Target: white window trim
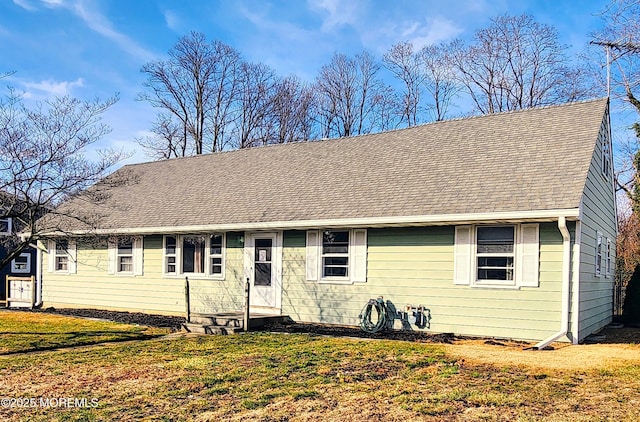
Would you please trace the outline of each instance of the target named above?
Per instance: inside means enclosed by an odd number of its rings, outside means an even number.
[[[601,169],[603,174],[608,181],[611,176],[612,172],[612,160],[611,145],[609,141],[607,136],[602,136],[602,146],[601,144],[602,152],[601,150],[602,158],[602,164]]]
[[[24,252],[19,255],[19,257],[26,257],[26,269],[22,269],[16,268],[16,264],[15,257],[11,262],[11,271],[12,273],[21,274],[27,274],[31,272],[31,254],[27,252]]]
[[[315,281],[322,284],[346,284],[363,283],[367,281],[367,229],[335,229],[330,231],[348,231],[349,235],[348,268],[346,277],[323,277],[323,256],[322,252],[323,232],[326,230],[311,230],[306,232],[306,279],[309,281]]]
[[[520,289],[524,287],[539,287],[539,223],[524,223],[520,224],[496,224],[488,226],[515,226],[514,241],[514,280],[502,282],[481,281],[477,280],[477,227],[487,227],[487,225],[456,226],[454,240],[454,284],[467,286],[472,288],[495,289]],[[528,270],[531,274],[525,274],[525,265]],[[534,234],[533,238],[525,238],[525,234],[530,236]]]
[[[612,244],[611,239],[605,237],[606,241],[605,260],[605,277],[609,278],[612,274]]]
[[[175,278],[188,277],[191,279],[205,279],[224,280],[226,269],[226,233],[222,232],[212,232],[208,233],[199,233],[180,235],[163,235],[163,258],[162,262],[163,268],[163,277],[170,278]],[[205,236],[205,273],[187,272],[182,272],[182,247],[183,239],[190,236]],[[220,255],[212,255],[210,240],[213,235],[222,235],[222,247]],[[176,250],[175,254],[167,255],[166,250],[166,237],[176,237]],[[211,274],[211,258],[221,257],[221,274]],[[167,256],[175,256],[176,260],[175,266],[177,271],[173,273],[167,272]]]
[[[142,276],[144,269],[144,236],[136,236],[131,237],[132,243],[132,267],[132,271],[120,271],[119,261],[121,256],[128,256],[126,255],[120,255],[118,249],[118,238],[112,238],[108,240],[108,274],[119,276],[125,276],[129,277],[134,276]]]
[[[68,256],[67,270],[56,270],[56,260],[57,242],[53,240],[49,240],[48,245],[48,263],[47,267],[49,273],[64,274],[75,274],[77,271],[77,245],[75,240],[68,239],[68,246],[66,255]]]
[[[596,277],[601,277],[603,274],[602,268],[603,260],[602,245],[603,247],[603,236],[601,232],[597,231],[596,232],[595,245],[595,249],[594,258],[595,260],[594,264],[595,266],[594,270]]]
[[[518,239],[519,231],[517,225],[509,224],[505,224],[503,225],[485,225],[475,226],[472,233],[474,237],[473,248],[473,260],[472,285],[475,287],[517,287],[517,283],[516,270],[518,262]],[[513,252],[509,253],[478,253],[478,247],[477,232],[479,228],[488,228],[490,227],[513,227],[514,233]],[[512,257],[513,259],[512,280],[482,280],[478,279],[478,258],[483,257],[493,257]]]
[[[10,218],[6,218],[0,219],[0,221],[6,221],[7,223],[7,227],[8,231],[6,231],[0,232],[0,236],[7,236],[11,235],[12,231],[12,218],[8,217]]]

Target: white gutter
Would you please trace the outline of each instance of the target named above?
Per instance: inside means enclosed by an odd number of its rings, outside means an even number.
[[[43,250],[36,245],[30,244],[36,251],[36,286],[33,286],[37,289],[36,292],[36,300],[33,307],[37,308],[41,306],[43,301],[42,300],[42,256]]]
[[[555,221],[559,215],[576,220],[581,216],[579,208],[566,209],[477,213],[404,216],[368,217],[360,218],[327,219],[288,221],[260,222],[247,222],[220,224],[176,226],[140,227],[109,229],[98,229],[94,230],[47,233],[49,235],[77,235],[90,234],[99,235],[138,234],[189,233],[219,231],[243,231],[266,230],[301,229],[333,228],[344,227],[355,228],[388,227],[423,226],[436,225],[467,224],[481,222],[515,222],[524,220]]]
[[[571,273],[570,275],[571,263],[571,251],[570,234],[566,225],[566,217],[561,215],[558,219],[558,228],[562,235],[563,239],[563,252],[562,275],[561,315],[561,322],[560,331],[535,345],[532,349],[541,350],[548,346],[551,343],[565,336],[568,332],[570,304],[569,305]]]

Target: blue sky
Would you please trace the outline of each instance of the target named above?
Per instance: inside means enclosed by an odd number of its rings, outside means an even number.
[[[303,80],[312,81],[321,66],[328,63],[334,52],[353,54],[366,50],[379,57],[394,44],[403,41],[411,41],[417,46],[473,36],[474,30],[488,26],[490,18],[503,14],[531,13],[538,21],[557,27],[562,42],[578,52],[589,40],[589,34],[601,25],[600,13],[608,2],[604,0],[469,0],[292,0],[286,1],[246,0],[1,0],[0,5],[0,72],[15,71],[14,75],[1,81],[23,92],[28,101],[38,101],[52,96],[69,94],[83,99],[106,98],[118,92],[121,100],[107,112],[104,119],[114,131],[103,139],[103,146],[115,146],[138,151],[128,162],[148,160],[133,139],[145,134],[157,113],[147,103],[136,101],[137,94],[143,90],[144,76],[139,72],[142,65],[150,61],[165,58],[167,50],[182,36],[193,30],[205,33],[210,40],[218,39],[235,48],[248,60],[268,64],[281,75],[296,74]]]

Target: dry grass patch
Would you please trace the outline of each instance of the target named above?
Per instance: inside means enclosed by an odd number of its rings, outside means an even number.
[[[610,367],[580,369],[540,364],[557,353],[567,357],[565,350],[583,351],[577,346],[542,352],[512,350],[504,346],[483,346],[496,352],[491,359],[480,353],[483,345],[463,342],[459,346],[424,344],[399,341],[346,339],[293,334],[250,333],[236,336],[165,338],[136,343],[111,344],[104,347],[0,358],[1,397],[76,397],[97,398],[98,408],[70,409],[55,408],[0,409],[0,419],[21,421],[78,420],[172,420],[225,421],[395,420],[639,420],[640,414],[637,392],[640,388],[640,366],[638,361],[629,360]],[[522,365],[516,356],[522,351],[539,360],[540,365]]]

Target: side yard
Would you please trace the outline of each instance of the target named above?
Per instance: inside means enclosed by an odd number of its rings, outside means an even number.
[[[498,341],[454,340],[451,345],[394,340],[343,338],[300,333],[253,332],[235,336],[199,336],[175,335],[137,341],[48,351],[34,354],[5,355],[0,357],[0,419],[13,421],[86,420],[196,420],[200,421],[237,420],[277,421],[336,420],[584,420],[640,420],[640,348],[638,344],[604,344],[558,347],[554,350],[525,351],[522,344]],[[60,316],[41,325],[40,319],[51,315],[33,314],[38,317],[21,328],[46,333],[68,324],[75,329],[88,321]],[[0,312],[0,346],[5,348],[5,318],[13,312]],[[101,322],[106,332],[124,330],[120,324]]]

